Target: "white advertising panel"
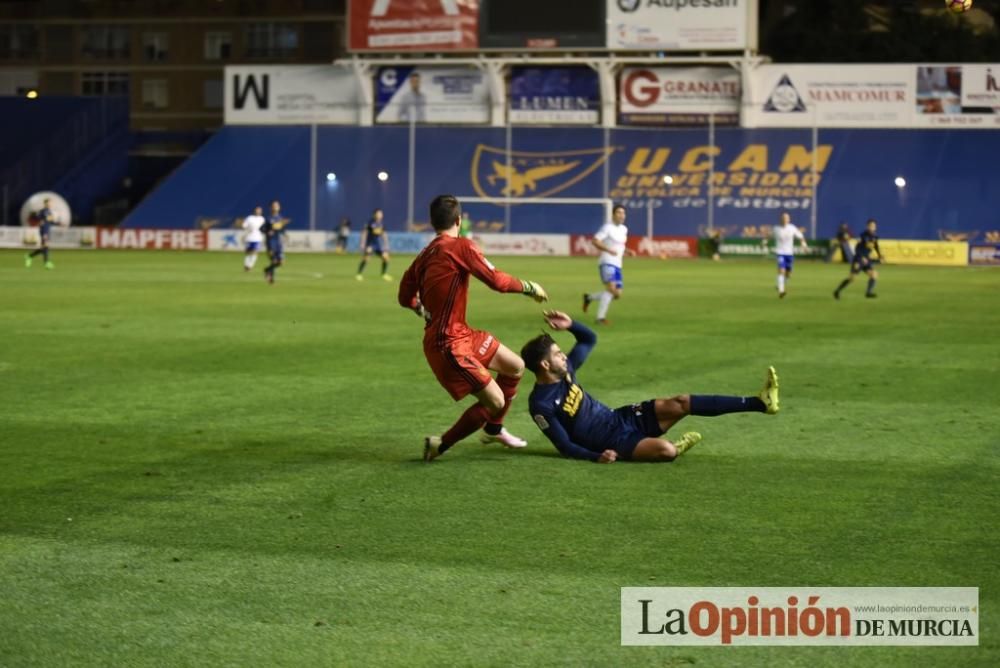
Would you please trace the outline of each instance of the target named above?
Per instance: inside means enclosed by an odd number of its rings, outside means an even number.
[[[705,67],[674,68],[670,67],[631,67],[624,69],[620,77],[619,90],[620,109],[622,121],[626,123],[683,124],[707,121],[708,115],[715,115],[718,122],[735,123],[738,119],[741,97],[740,73],[733,68]]]
[[[763,65],[754,70],[746,87],[749,94],[744,120],[748,127],[893,127],[909,127],[913,114],[914,66],[884,65],[842,65]]]
[[[813,127],[878,128],[1000,128],[1000,65],[897,65],[841,64],[837,65],[763,65],[754,70],[746,86],[744,124],[749,127]]]
[[[383,123],[470,123],[474,124],[487,123],[490,119],[490,97],[486,74],[474,67],[418,67],[401,65],[379,68],[375,84],[376,123]]]
[[[354,124],[360,122],[359,113],[360,106],[358,84],[353,72],[344,68],[328,65],[308,66],[226,66],[224,78],[225,124],[266,125],[297,124]]]
[[[756,49],[756,24],[757,0],[607,0],[607,48],[613,50],[685,50],[690,51]]]

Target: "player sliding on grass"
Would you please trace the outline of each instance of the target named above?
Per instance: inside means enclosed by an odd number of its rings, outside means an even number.
[[[540,302],[549,298],[543,288],[535,282],[519,280],[497,269],[485,259],[477,246],[471,240],[458,237],[462,207],[453,195],[440,195],[430,205],[431,223],[438,234],[414,260],[401,279],[398,295],[399,303],[423,316],[426,321],[423,344],[425,357],[439,382],[457,402],[472,393],[479,401],[466,410],[454,425],[441,436],[430,436],[425,439],[424,460],[431,461],[453,445],[481,428],[485,431],[481,439],[484,443],[496,442],[511,448],[525,447],[526,441],[509,433],[502,425],[513,399],[524,368],[524,361],[488,332],[472,329],[466,322],[466,307],[470,273],[495,291],[523,293]],[[498,371],[495,381],[489,371]]]
[[[779,408],[777,375],[773,367],[768,368],[765,384],[758,396],[740,397],[709,395],[679,395],[668,398],[652,399],[612,410],[592,397],[577,384],[576,373],[598,341],[595,333],[563,312],[551,310],[544,312],[544,318],[553,330],[570,330],[577,340],[568,357],[548,334],[543,334],[526,343],[521,352],[525,364],[536,376],[536,383],[529,398],[529,409],[536,424],[564,456],[609,464],[619,459],[638,461],[672,461],[698,443],[702,437],[698,432],[687,432],[674,443],[661,436],[686,415],[711,416],[740,412],[778,413]]]

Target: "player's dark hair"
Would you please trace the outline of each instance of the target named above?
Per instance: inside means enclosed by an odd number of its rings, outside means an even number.
[[[527,368],[534,373],[538,373],[540,369],[540,364],[543,359],[547,357],[555,341],[547,332],[542,334],[527,342],[522,348],[520,354]]]
[[[455,224],[455,221],[461,217],[461,206],[457,199],[452,195],[439,195],[430,203],[430,218],[432,226],[436,231],[440,231],[447,230]]]
[[[619,209],[626,211],[627,214],[626,208],[623,204],[615,204],[613,207],[612,212],[613,216]]]

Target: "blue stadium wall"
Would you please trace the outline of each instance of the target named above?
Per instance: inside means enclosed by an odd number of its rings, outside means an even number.
[[[870,216],[878,219],[884,237],[926,239],[1000,228],[999,131],[825,130],[819,133],[818,151],[813,152],[811,130],[720,129],[716,132],[714,225],[730,236],[753,233],[755,227],[773,224],[779,210],[790,209],[797,224],[809,227],[811,208],[816,206],[818,237],[832,236],[841,220],[848,222],[856,234]],[[708,224],[708,171],[712,151],[706,130],[639,131],[611,129],[606,147],[602,129],[515,129],[512,134],[512,171],[506,167],[504,128],[420,128],[416,134],[415,221],[426,222],[426,203],[438,193],[502,197],[505,187],[512,196],[603,197],[606,178],[611,198],[628,204],[634,231],[645,230],[647,201],[653,200],[656,234],[700,235]],[[296,229],[309,227],[310,128],[306,127],[224,127],[125,220],[129,227],[190,228],[207,222],[224,225],[277,198]],[[375,206],[385,209],[388,229],[404,229],[407,212],[408,127],[318,127],[316,229],[331,229],[343,215],[352,218],[356,230]],[[514,232],[587,233],[600,223],[600,212],[594,207],[546,207],[526,205],[512,208],[511,227]],[[476,220],[504,220],[504,209],[490,205],[467,206]],[[814,159],[822,172],[815,202],[809,177]],[[668,190],[662,183],[664,173],[676,179]],[[906,188],[894,185],[897,175],[906,178]],[[390,175],[384,183],[375,178],[382,169]]]

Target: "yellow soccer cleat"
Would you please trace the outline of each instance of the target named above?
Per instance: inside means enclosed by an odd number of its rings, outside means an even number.
[[[773,415],[779,413],[779,385],[778,376],[774,367],[768,367],[765,384],[758,396],[765,406],[767,414]]]
[[[693,447],[702,440],[702,435],[697,432],[685,432],[679,440],[674,443],[678,456],[682,455]]]

